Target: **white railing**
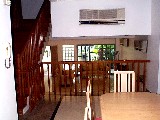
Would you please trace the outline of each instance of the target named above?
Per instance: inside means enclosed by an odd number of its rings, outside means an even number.
[[[135,72],[133,71],[114,71],[114,92],[135,92]]]

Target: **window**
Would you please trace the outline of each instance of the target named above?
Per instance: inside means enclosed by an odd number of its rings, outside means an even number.
[[[74,61],[74,45],[64,45],[62,46],[63,48],[63,61]]]
[[[76,46],[78,47],[78,61],[89,61],[104,60],[114,60],[115,58],[114,59],[115,49],[115,45],[113,44],[98,44],[96,45],[80,45]]]

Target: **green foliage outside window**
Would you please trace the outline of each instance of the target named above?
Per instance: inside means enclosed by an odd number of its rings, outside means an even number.
[[[78,60],[83,61],[89,61],[104,60],[114,60],[115,46],[114,44],[98,44],[96,45],[78,45]]]

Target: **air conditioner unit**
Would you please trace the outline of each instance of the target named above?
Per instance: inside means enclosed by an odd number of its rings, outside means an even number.
[[[89,9],[81,9],[79,13],[79,20],[80,24],[124,24],[125,22],[125,8],[119,8],[117,9],[107,9],[103,10]]]

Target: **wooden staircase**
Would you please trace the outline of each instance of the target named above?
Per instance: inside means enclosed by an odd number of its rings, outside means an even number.
[[[22,19],[21,22],[21,26],[20,24],[19,28],[14,31],[14,41],[15,39],[14,44],[14,48],[15,48],[14,50],[15,54],[20,54],[24,47],[25,47],[26,43],[29,38],[28,38],[31,32],[31,31],[33,28],[35,24],[36,20],[32,19]]]
[[[51,20],[50,13],[50,1],[48,0],[44,0],[44,2],[35,20],[24,20],[20,17],[12,16],[12,28],[13,44],[15,73],[16,87],[18,110],[19,115],[23,115],[24,113],[24,109],[29,108],[30,112],[38,103],[44,96],[44,86],[43,75],[44,77],[43,69],[43,65],[39,62],[40,60],[40,54],[42,53],[42,49],[44,44],[48,39]],[[17,21],[18,23],[13,23]]]

